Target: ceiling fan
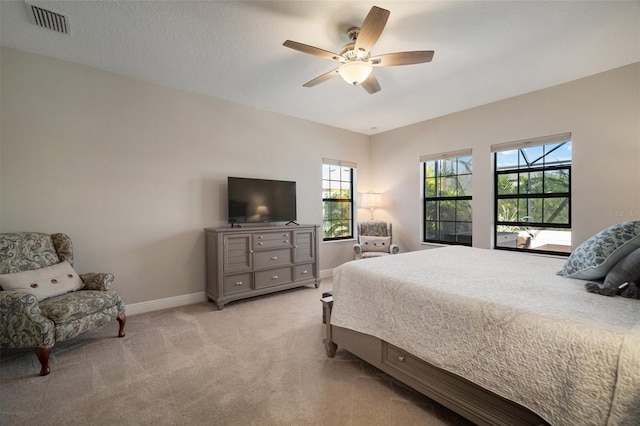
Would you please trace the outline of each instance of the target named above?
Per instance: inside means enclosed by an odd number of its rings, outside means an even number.
[[[341,48],[340,54],[333,53],[326,50],[289,40],[284,41],[283,46],[309,54],[329,59],[341,63],[338,68],[317,77],[304,84],[303,87],[312,87],[339,75],[348,83],[354,85],[360,84],[368,93],[372,94],[381,90],[380,84],[372,72],[374,66],[392,66],[416,64],[430,62],[434,56],[434,51],[413,51],[392,53],[375,56],[371,56],[371,50],[383,31],[390,14],[388,10],[373,6],[364,20],[361,27],[352,27],[348,29],[347,34],[352,41]]]

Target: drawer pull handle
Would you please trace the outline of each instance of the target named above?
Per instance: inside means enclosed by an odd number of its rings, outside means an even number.
[[[401,362],[404,362],[405,361],[405,357],[403,356],[398,356],[398,360]]]
[[[273,280],[278,279],[278,275],[275,275],[273,276],[272,277]]]
[[[279,258],[277,256],[273,256],[272,258],[271,256],[271,260],[276,260]]]
[[[259,242],[258,245],[264,245],[264,243],[263,242]]]
[[[263,235],[259,235],[258,238],[258,239],[262,239],[265,237]]]
[[[290,240],[284,240],[283,243],[285,243],[285,244],[290,242],[288,241]]]
[[[307,270],[303,270],[302,273],[302,274],[306,274],[309,272]]]
[[[286,237],[284,238],[288,237],[288,234],[284,233],[286,234],[283,234],[283,237]]]
[[[236,286],[240,286],[244,283],[241,281],[239,281],[233,284]]]

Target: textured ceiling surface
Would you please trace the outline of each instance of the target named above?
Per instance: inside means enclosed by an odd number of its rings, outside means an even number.
[[[30,1],[35,5],[69,16],[71,35],[58,34],[29,22],[27,5],[21,0],[0,0],[0,41],[4,46],[61,59],[139,79],[370,135],[558,84],[640,61],[640,1],[376,1],[135,1],[131,0],[73,1]],[[337,53],[349,41],[345,31],[351,26],[359,26],[373,5],[390,10],[390,17],[382,35],[372,50],[372,55],[411,50],[435,50],[432,63],[373,69],[383,90],[372,95],[337,78],[311,88],[301,87],[306,82],[337,67],[335,62],[282,47],[287,38]]]

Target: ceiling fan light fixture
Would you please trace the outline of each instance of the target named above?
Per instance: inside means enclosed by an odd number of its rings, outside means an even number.
[[[356,85],[360,84],[368,78],[371,73],[373,68],[371,64],[367,62],[359,61],[350,61],[341,65],[338,70],[339,75],[349,84]]]
[[[390,53],[378,56],[371,56],[371,51],[381,34],[386,24],[390,14],[388,10],[373,6],[365,18],[361,27],[350,27],[346,32],[351,41],[343,46],[339,54],[290,40],[284,41],[283,46],[308,54],[329,59],[341,63],[339,67],[323,74],[305,83],[302,87],[312,87],[335,77],[339,74],[349,85],[361,85],[370,95],[379,92],[381,88],[379,83],[372,71],[374,66],[393,66],[419,64],[432,61],[434,51],[410,51]]]

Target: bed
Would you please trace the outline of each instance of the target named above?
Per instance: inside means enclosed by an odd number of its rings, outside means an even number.
[[[567,259],[553,257],[458,246],[453,246],[345,263],[334,271],[332,299],[324,299],[326,322],[325,346],[328,356],[333,357],[338,347],[344,349],[478,424],[617,425],[640,424],[640,301],[618,297],[607,297],[585,292],[585,281],[556,275]]]

